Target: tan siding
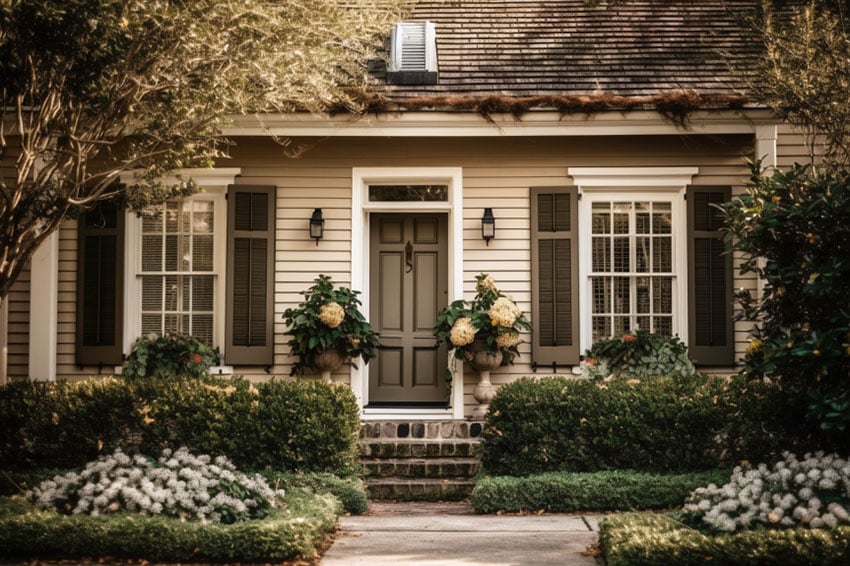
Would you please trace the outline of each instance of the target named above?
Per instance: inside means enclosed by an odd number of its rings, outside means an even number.
[[[796,163],[803,164],[808,164],[812,162],[812,151],[810,147],[809,139],[800,130],[787,125],[782,125],[778,127],[777,148],[777,163],[780,168],[788,168]],[[815,157],[815,161],[823,152],[823,147],[816,143],[814,151]]]
[[[706,185],[731,184],[740,193],[749,173],[741,157],[752,156],[753,136],[672,136],[645,138],[629,137],[604,139],[582,138],[518,138],[425,140],[419,139],[330,139],[314,145],[298,159],[281,158],[280,148],[266,139],[240,139],[226,166],[241,166],[240,184],[274,184],[277,188],[274,308],[275,336],[275,364],[269,375],[261,368],[235,367],[236,372],[255,379],[286,378],[291,367],[282,312],[302,300],[299,292],[310,286],[318,273],[330,274],[338,285],[349,285],[351,253],[351,176],[353,167],[461,167],[463,171],[463,235],[465,264],[462,279],[466,298],[473,294],[475,274],[489,271],[503,291],[516,299],[523,310],[530,311],[529,187],[572,185],[566,167],[601,166],[698,166],[700,171],[693,182]],[[73,365],[74,270],[62,268],[60,285],[61,319],[60,329],[61,375],[81,375]],[[532,375],[530,345],[522,343],[516,365],[493,372],[494,383],[506,383],[521,376]],[[325,221],[325,237],[318,245],[307,237],[307,219],[316,207],[322,208]],[[496,221],[496,237],[487,247],[480,236],[480,221],[484,207],[492,207]],[[464,395],[468,415],[474,403],[471,394],[477,377],[468,369],[464,379]],[[75,231],[69,227],[63,231],[62,248],[70,254],[76,247]],[[746,346],[746,330],[741,324],[736,329],[739,354]],[[755,287],[754,279],[737,278],[735,286]],[[334,375],[335,381],[348,382],[347,368]],[[539,368],[537,376],[551,373]]]
[[[11,289],[7,299],[9,303],[8,326],[8,375],[10,379],[24,379],[29,377],[29,318],[30,296],[30,272],[29,265],[27,265]]]

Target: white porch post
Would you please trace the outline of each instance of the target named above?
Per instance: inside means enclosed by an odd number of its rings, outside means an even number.
[[[764,175],[771,175],[778,166],[777,151],[778,125],[758,125],[756,129],[755,160],[762,159],[761,164],[764,170]],[[756,283],[757,296],[762,298],[764,291],[764,278],[758,277]],[[759,258],[759,266],[764,267],[764,258]]]
[[[31,260],[30,295],[29,362],[29,378],[35,380],[55,381],[56,375],[58,288],[58,232],[53,232],[35,252]]]

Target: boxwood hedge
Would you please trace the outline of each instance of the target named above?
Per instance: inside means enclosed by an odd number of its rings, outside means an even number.
[[[0,388],[0,470],[18,470],[45,468],[72,469],[120,447],[126,451],[157,454],[165,447],[187,446],[192,452],[228,456],[239,469],[264,469],[314,471],[350,475],[359,471],[356,445],[360,422],[356,400],[350,388],[311,382],[272,381],[255,384],[243,379],[171,379],[131,380],[109,378],[76,382],[19,382]]]
[[[697,375],[692,377],[627,379],[620,378],[607,381],[580,380],[557,377],[536,380],[525,378],[501,387],[491,405],[482,437],[482,465],[492,475],[522,476],[552,471],[595,471],[613,469],[629,469],[658,472],[703,470],[732,467],[741,460],[770,461],[784,449],[803,453],[817,447],[820,437],[815,426],[804,419],[804,413],[776,387],[762,382],[747,382],[738,377],[730,380]]]

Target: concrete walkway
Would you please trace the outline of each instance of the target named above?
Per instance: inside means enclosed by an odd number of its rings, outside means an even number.
[[[372,503],[368,515],[340,518],[341,531],[332,546],[320,561],[321,566],[384,565],[414,565],[418,566],[549,565],[570,566],[603,564],[602,560],[580,554],[597,541],[598,515],[575,515],[555,514],[533,515],[475,515],[467,503]]]

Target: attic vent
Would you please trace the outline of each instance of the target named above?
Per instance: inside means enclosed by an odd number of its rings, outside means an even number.
[[[433,23],[427,22],[406,22],[398,23],[393,27],[392,38],[391,57],[387,76],[389,84],[436,84],[438,77],[435,27]]]

